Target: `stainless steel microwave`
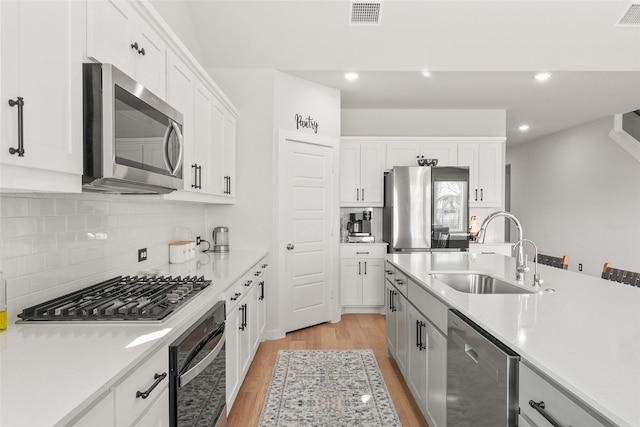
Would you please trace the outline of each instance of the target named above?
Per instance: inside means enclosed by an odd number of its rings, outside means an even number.
[[[183,163],[184,143],[182,135],[183,125],[182,114],[114,66],[109,64],[85,63],[83,67],[83,112],[84,118],[83,191],[92,191],[123,194],[165,194],[183,187]]]

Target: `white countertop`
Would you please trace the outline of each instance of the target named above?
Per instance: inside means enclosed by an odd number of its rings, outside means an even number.
[[[141,323],[41,324],[9,324],[7,330],[0,333],[0,427],[64,425],[104,393],[119,380],[137,363],[174,339],[222,298],[222,292],[245,273],[263,257],[267,255],[266,251],[233,251],[223,259],[217,254],[199,254],[197,259],[184,264],[172,264],[160,269],[174,274],[202,275],[213,283],[195,298],[162,323]],[[161,337],[136,345],[132,345],[139,337],[155,333]]]
[[[387,255],[388,259],[451,307],[458,309],[533,365],[613,422],[622,426],[640,426],[640,289],[581,274],[546,266],[538,266],[544,282],[539,292],[531,294],[511,294],[489,295],[460,293],[430,277],[429,273],[440,271],[484,272],[515,282],[515,258],[498,255],[460,253],[416,253]],[[532,283],[533,263],[529,262],[532,272],[526,273],[525,284]],[[551,287],[555,292],[544,292]]]

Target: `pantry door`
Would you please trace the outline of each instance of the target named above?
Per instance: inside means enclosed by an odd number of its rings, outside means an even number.
[[[332,231],[334,188],[333,155],[338,142],[295,132],[288,132],[280,136],[279,175],[280,244],[279,253],[282,283],[281,294],[283,304],[283,324],[285,332],[299,329],[331,320],[331,302],[334,291],[332,287],[334,269],[332,269]]]

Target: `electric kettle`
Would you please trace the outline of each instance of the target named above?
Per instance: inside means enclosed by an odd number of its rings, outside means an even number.
[[[229,252],[229,227],[216,227],[213,231],[213,253],[224,253]]]

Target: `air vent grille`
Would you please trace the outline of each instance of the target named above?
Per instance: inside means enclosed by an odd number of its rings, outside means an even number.
[[[640,27],[640,3],[632,3],[625,12],[618,22],[616,26],[635,27]]]
[[[380,25],[382,3],[381,1],[357,2],[355,1],[351,3],[350,24],[353,25]]]

